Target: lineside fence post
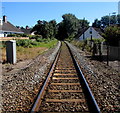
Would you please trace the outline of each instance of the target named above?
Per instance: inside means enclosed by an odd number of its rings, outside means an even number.
[[[109,46],[107,42],[107,65],[109,65]]]

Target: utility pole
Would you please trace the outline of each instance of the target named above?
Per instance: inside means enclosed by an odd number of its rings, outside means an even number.
[[[110,12],[109,14],[109,27],[110,25]]]
[[[84,24],[85,18],[83,18],[82,26],[83,30],[83,41],[85,38],[84,34],[85,36],[84,31],[84,27],[85,29]]]
[[[107,65],[109,65],[109,46],[107,42]]]
[[[110,22],[111,19],[111,14],[114,15],[117,13],[115,12],[111,13],[109,13],[109,27],[110,25],[111,20]],[[116,24],[117,22],[117,16],[116,18]]]
[[[92,27],[90,27],[90,28],[91,40],[92,42]]]

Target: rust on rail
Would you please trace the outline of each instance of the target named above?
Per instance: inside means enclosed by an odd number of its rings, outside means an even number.
[[[79,68],[76,64],[72,54],[71,53],[70,49],[66,45],[65,43],[62,43],[62,45],[59,50],[58,54],[57,54],[49,73],[44,83],[42,88],[39,93],[37,98],[32,108],[31,113],[37,112],[41,112],[43,113],[47,112],[47,113],[51,112],[53,113],[57,111],[60,113],[68,111],[75,111],[76,113],[78,112],[80,113],[82,110],[84,113],[87,112],[87,113],[92,111],[92,113],[100,113],[99,109],[96,104],[94,104],[94,100],[93,102],[89,104],[89,101],[87,97],[86,99],[86,95],[90,93],[85,89],[89,89],[87,85],[83,87],[83,85],[84,81],[82,81],[81,74],[81,72]],[[91,97],[91,92],[89,97],[90,99]],[[93,107],[91,110],[90,106],[92,106]],[[70,103],[68,104],[66,106],[66,103]],[[92,98],[90,101],[93,100]],[[95,105],[93,106],[92,104],[93,104]],[[82,76],[83,78],[83,75]]]

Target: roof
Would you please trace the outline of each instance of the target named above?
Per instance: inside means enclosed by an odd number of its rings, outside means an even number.
[[[92,27],[101,35],[103,32],[100,28]]]
[[[0,30],[1,30],[4,32],[9,32],[20,33],[24,33],[22,31],[9,22],[8,21],[6,22],[3,21],[3,25],[0,25]],[[2,28],[3,29],[1,29],[1,28]]]
[[[25,33],[23,34],[31,34],[31,28],[29,29],[21,28],[21,31]]]
[[[89,27],[85,27],[87,28],[82,29],[82,31],[80,31],[76,36],[75,35],[76,39],[80,37]]]

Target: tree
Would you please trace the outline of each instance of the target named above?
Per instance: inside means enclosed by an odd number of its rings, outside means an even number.
[[[105,38],[109,45],[114,46],[119,46],[120,40],[120,27],[118,26],[110,26],[106,28],[104,33],[103,36]]]
[[[119,24],[120,26],[120,14],[118,15],[117,16],[117,24]]]
[[[55,38],[57,33],[57,24],[55,20],[51,20],[49,23],[49,26],[50,38]]]
[[[98,19],[95,19],[93,24],[91,25],[94,27],[100,28],[101,24],[101,20],[100,22]]]
[[[92,25],[93,27],[97,27],[100,28],[102,26],[107,27],[105,26],[109,26],[109,24],[112,25],[116,25],[116,24],[120,25],[120,15],[113,15],[109,16],[108,15],[101,17],[101,19],[100,20],[96,19],[94,21]]]
[[[57,24],[55,20],[48,21],[50,22],[38,20],[36,25],[32,28],[31,32],[35,31],[35,34],[42,35],[43,38],[54,38],[52,37],[56,38],[55,37],[60,40],[63,40],[67,38],[71,38],[71,39],[75,37],[76,35],[77,34],[84,28],[88,27],[89,24],[87,20],[83,19],[83,20],[78,19],[75,15],[71,14],[65,14],[61,17],[63,18],[62,22],[61,22]]]
[[[73,34],[77,34],[79,25],[79,19],[76,18],[75,15],[71,14],[66,14],[62,16],[63,20],[63,22],[65,26],[67,33],[68,37]]]
[[[58,38],[58,39],[65,40],[63,39],[69,38],[73,38],[78,34],[81,29],[83,29],[83,25],[85,29],[86,25],[87,27],[89,23],[84,19],[83,20],[79,20],[75,15],[71,14],[65,14],[62,16],[63,20],[62,22],[58,24],[58,36],[57,34]]]
[[[109,25],[109,16],[104,16],[102,17],[101,18],[100,22],[101,20],[101,24],[106,25],[104,26]],[[111,18],[110,17],[110,19],[111,19]]]
[[[56,38],[59,40],[63,40],[67,38],[68,36],[66,28],[64,23],[62,22],[61,22],[56,26],[58,26],[58,30]]]
[[[52,20],[49,22],[42,20],[44,21],[38,20],[36,25],[35,25],[31,31],[31,32],[36,31],[36,34],[41,35],[42,35],[43,38],[55,38],[57,31],[56,24],[57,24],[55,20]]]
[[[89,27],[89,23],[86,19],[85,21],[85,18],[81,19],[79,19],[79,25],[80,23],[79,28],[82,27],[80,28],[85,28]]]

